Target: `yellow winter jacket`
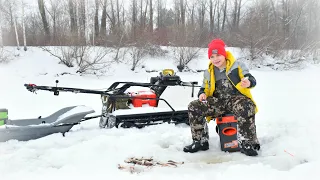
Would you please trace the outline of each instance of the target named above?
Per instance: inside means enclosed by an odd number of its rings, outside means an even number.
[[[255,113],[259,112],[258,111],[257,105],[255,101],[253,99],[250,89],[254,87],[256,83],[254,78],[249,72],[249,70],[245,64],[236,60],[232,54],[231,52],[227,51],[227,55],[226,57],[227,61],[226,68],[226,75],[229,80],[235,87],[239,92],[252,100],[255,105]],[[202,89],[204,88],[204,93],[205,93],[207,97],[212,96],[215,90],[215,81],[214,70],[214,66],[210,61],[208,69],[204,74],[204,78],[203,82]],[[241,80],[244,76],[248,76],[252,87],[246,88],[241,87]],[[212,118],[208,117],[207,116],[207,120]]]

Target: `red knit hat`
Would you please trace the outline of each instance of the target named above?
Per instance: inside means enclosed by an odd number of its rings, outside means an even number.
[[[211,41],[208,46],[208,56],[209,60],[211,56],[213,54],[219,54],[224,56],[225,58],[226,56],[225,44],[223,40],[219,39],[215,39]]]

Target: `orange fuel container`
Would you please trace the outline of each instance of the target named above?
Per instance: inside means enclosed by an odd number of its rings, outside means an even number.
[[[149,106],[156,107],[157,105],[157,100],[155,99],[145,99],[148,98],[157,98],[156,94],[152,91],[139,91],[137,92],[132,92],[131,95],[132,99],[132,103],[134,107],[142,107],[143,104],[148,104]]]

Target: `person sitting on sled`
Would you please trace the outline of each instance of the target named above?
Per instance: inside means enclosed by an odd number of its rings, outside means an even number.
[[[183,148],[184,152],[188,152],[193,153],[202,150],[204,151],[209,149],[209,137],[207,123],[205,117],[217,117],[227,113],[231,113],[238,119],[238,135],[240,151],[246,155],[251,156],[255,156],[259,154],[257,152],[260,148],[256,133],[255,116],[258,110],[250,92],[250,88],[256,87],[256,80],[249,72],[249,70],[244,63],[237,61],[230,52],[225,50],[225,43],[220,39],[214,39],[208,46],[208,57],[210,61],[208,69],[204,73],[203,84],[198,94],[199,99],[190,102],[188,106],[188,113],[193,143]]]

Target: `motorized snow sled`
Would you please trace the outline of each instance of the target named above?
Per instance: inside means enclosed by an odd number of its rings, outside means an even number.
[[[187,110],[176,110],[164,99],[161,96],[168,86],[183,86],[192,87],[192,97],[194,93],[194,87],[199,87],[197,82],[183,82],[177,74],[171,69],[165,69],[156,77],[151,77],[149,83],[133,82],[114,82],[110,87],[103,91],[86,89],[52,86],[38,86],[34,84],[26,84],[24,85],[29,91],[34,92],[41,90],[50,91],[54,93],[54,95],[58,96],[60,92],[64,92],[83,93],[100,95],[103,107],[102,108],[102,114],[94,117],[85,117],[88,119],[100,117],[99,127],[104,128],[120,127],[127,128],[135,127],[140,128],[151,125],[155,125],[165,123],[172,123],[177,124],[184,123],[188,124],[189,123]],[[169,107],[169,111],[163,111],[158,108],[159,101],[163,101]],[[128,89],[135,86],[149,89],[145,91],[131,91]],[[148,112],[143,106],[148,105]],[[56,81],[57,85],[58,81]]]

